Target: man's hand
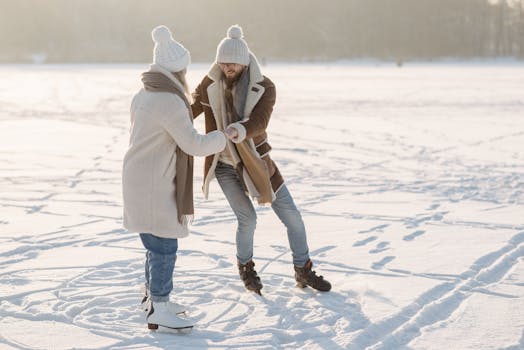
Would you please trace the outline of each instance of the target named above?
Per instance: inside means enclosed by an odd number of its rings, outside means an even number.
[[[232,140],[238,137],[238,131],[235,129],[237,128],[229,127],[224,131],[224,133],[229,140]]]

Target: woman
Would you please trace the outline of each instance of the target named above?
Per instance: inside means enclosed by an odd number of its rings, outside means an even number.
[[[130,232],[139,232],[141,240],[147,251],[145,266],[148,329],[156,329],[160,326],[177,329],[193,327],[192,321],[176,315],[184,311],[183,307],[168,300],[173,287],[172,278],[178,246],[178,239],[188,235],[188,224],[193,218],[193,156],[205,156],[222,151],[226,143],[225,133],[218,131],[201,136],[194,128],[185,73],[190,61],[190,54],[182,45],[174,40],[168,28],[164,26],[158,26],[151,32],[155,43],[153,63],[149,71],[142,74],[143,88],[134,96],[131,107],[131,124],[129,148],[124,158],[123,173],[124,225]]]

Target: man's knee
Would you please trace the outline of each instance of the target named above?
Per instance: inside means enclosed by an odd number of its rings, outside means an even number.
[[[257,222],[257,217],[256,212],[252,212],[244,213],[237,216],[239,228],[242,230],[253,231],[255,230]]]

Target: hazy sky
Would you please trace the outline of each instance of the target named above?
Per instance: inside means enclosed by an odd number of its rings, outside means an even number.
[[[49,61],[95,62],[100,61],[131,62],[146,61],[150,59],[152,47],[150,32],[156,25],[165,24],[174,32],[174,37],[187,47],[196,61],[212,61],[217,43],[223,38],[228,26],[239,23],[244,29],[245,37],[252,51],[262,58],[288,60],[315,60],[372,57],[392,59],[418,57],[509,55],[524,52],[524,44],[521,33],[524,29],[524,21],[507,20],[522,15],[517,8],[490,4],[490,0],[328,0],[324,2],[309,0],[222,0],[195,0],[187,1],[159,0],[153,1],[130,0],[0,0],[0,62],[13,61],[28,61],[37,56]]]

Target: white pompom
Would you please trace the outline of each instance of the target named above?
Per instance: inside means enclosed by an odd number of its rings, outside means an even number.
[[[172,35],[170,30],[164,25],[160,25],[153,29],[152,34],[153,41],[156,43],[166,42],[172,39]]]
[[[240,39],[243,37],[243,33],[242,28],[238,25],[233,25],[228,29],[227,34],[228,37],[234,39]]]

